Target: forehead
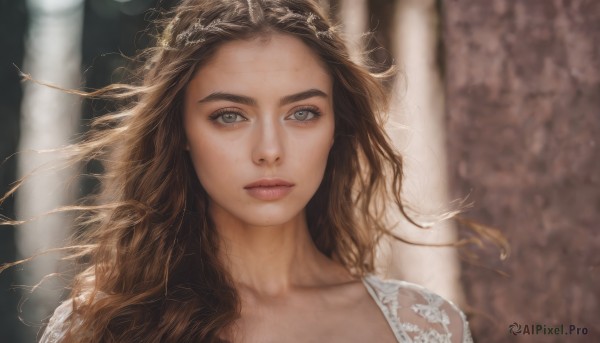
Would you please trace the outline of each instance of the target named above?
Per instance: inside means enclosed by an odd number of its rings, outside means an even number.
[[[257,88],[269,86],[276,89],[294,91],[294,86],[301,87],[322,87],[327,92],[331,87],[332,81],[326,66],[319,56],[300,39],[290,35],[277,33],[270,33],[247,39],[227,42],[220,46],[206,63],[199,68],[190,85],[199,90],[209,91],[220,90],[215,88],[226,86],[228,90],[250,86]]]

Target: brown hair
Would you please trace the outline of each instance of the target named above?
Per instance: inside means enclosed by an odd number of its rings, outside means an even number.
[[[219,337],[237,318],[240,308],[238,297],[230,277],[218,258],[219,239],[207,211],[208,197],[194,173],[188,153],[183,149],[185,140],[181,114],[184,90],[197,68],[210,58],[223,42],[250,38],[271,32],[290,34],[300,39],[324,60],[334,81],[335,138],[322,183],[307,206],[306,213],[311,236],[320,252],[337,260],[357,277],[373,271],[375,246],[382,235],[390,234],[383,217],[388,203],[405,213],[400,194],[402,183],[402,158],[394,149],[383,129],[389,98],[381,82],[392,75],[391,71],[381,74],[371,73],[365,64],[352,61],[338,31],[314,1],[282,0],[183,0],[160,25],[165,29],[157,39],[157,46],[145,51],[146,62],[140,69],[142,77],[138,84],[110,86],[99,91],[83,94],[89,97],[107,97],[127,104],[119,111],[97,119],[91,132],[83,141],[73,146],[80,160],[98,159],[104,162],[105,172],[100,178],[102,188],[93,205],[70,208],[83,210],[84,216],[80,224],[85,230],[72,247],[70,258],[86,262],[87,268],[75,277],[71,295],[74,300],[69,330],[63,342],[163,342],[220,341]]]

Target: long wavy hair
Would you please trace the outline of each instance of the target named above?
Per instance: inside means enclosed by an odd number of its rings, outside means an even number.
[[[161,20],[155,46],[146,50],[137,81],[130,84],[117,84],[81,95],[108,98],[121,104],[119,110],[96,119],[90,132],[82,141],[71,147],[79,161],[99,160],[104,164],[104,172],[99,178],[102,186],[94,201],[69,208],[82,211],[79,224],[82,232],[71,247],[70,258],[83,265],[72,286],[73,309],[65,342],[217,342],[238,317],[240,310],[239,298],[230,276],[218,258],[219,238],[207,210],[209,200],[193,169],[185,144],[182,116],[184,89],[198,68],[205,63],[224,42],[250,38],[275,32],[291,35],[300,39],[323,60],[333,80],[333,101],[335,120],[335,137],[322,182],[306,208],[308,226],[315,245],[324,254],[338,261],[357,277],[374,271],[375,246],[383,235],[392,234],[384,218],[386,207],[394,206],[407,217],[400,194],[402,186],[402,160],[383,129],[390,97],[382,83],[394,75],[392,70],[382,73],[371,72],[367,63],[351,60],[343,39],[337,29],[313,0],[184,0]]]

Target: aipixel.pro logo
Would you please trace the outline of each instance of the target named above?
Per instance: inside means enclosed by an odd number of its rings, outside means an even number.
[[[579,327],[575,325],[571,324],[567,325],[563,324],[553,326],[542,324],[521,324],[514,322],[509,325],[509,333],[513,335],[588,335],[588,328],[584,327]]]

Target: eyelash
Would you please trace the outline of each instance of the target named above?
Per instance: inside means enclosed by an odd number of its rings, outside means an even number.
[[[317,108],[313,106],[302,106],[294,109],[290,116],[292,116],[296,113],[302,111],[307,111],[313,113],[313,118],[307,120],[299,121],[297,122],[304,123],[305,123],[313,121],[317,119],[321,116],[321,111]]]
[[[237,121],[232,123],[218,122],[218,119],[222,117],[223,115],[228,114],[234,114],[239,116],[245,118],[242,114],[242,113],[236,110],[224,108],[217,111],[209,116],[209,119],[214,122],[216,122],[221,125],[226,125],[230,126],[235,124],[238,122]]]
[[[301,121],[302,120],[295,120],[298,122],[304,124],[315,120],[321,116],[321,111],[317,108],[313,106],[304,106],[297,108],[293,109],[292,113],[285,118],[292,116],[296,113],[302,111],[307,111],[313,113],[313,118]],[[245,119],[245,118],[241,112],[236,110],[224,108],[217,111],[209,116],[209,119],[214,122],[216,122],[225,114],[234,114],[241,117]],[[229,126],[234,125],[239,122],[237,121],[231,123],[217,122],[220,124]]]

